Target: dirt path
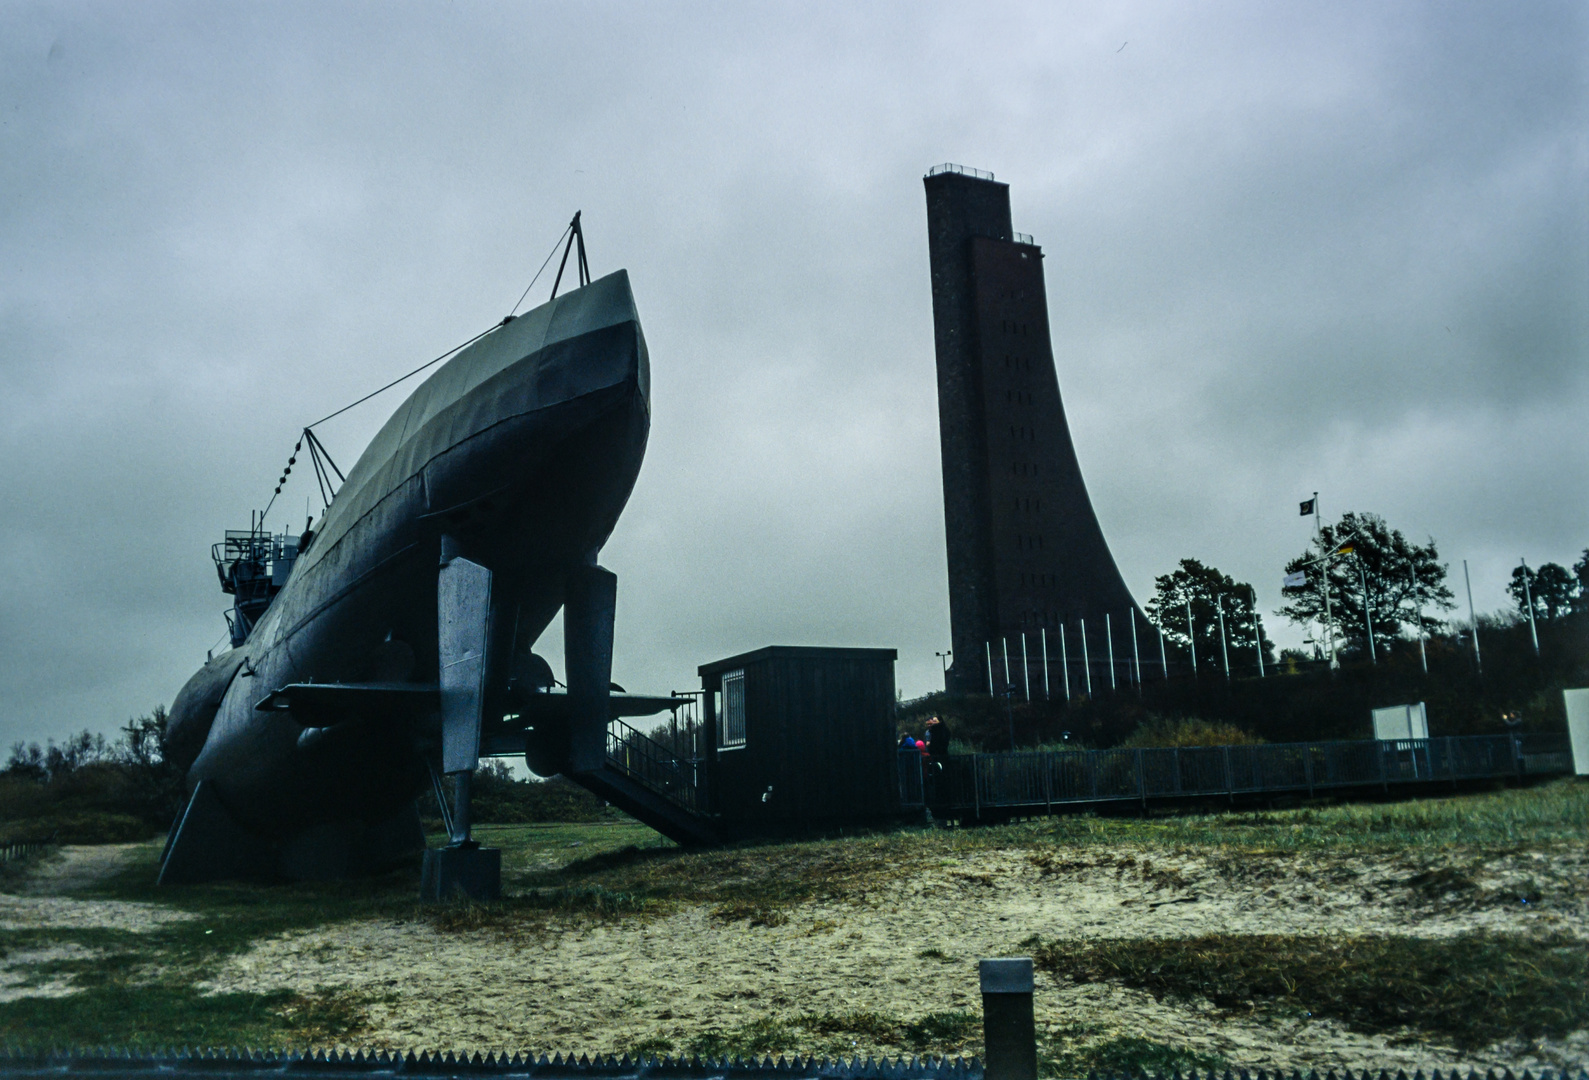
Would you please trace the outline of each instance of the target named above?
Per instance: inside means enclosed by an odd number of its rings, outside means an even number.
[[[69,895],[103,881],[121,871],[141,844],[119,844],[115,845],[65,846],[48,856],[11,885],[12,892],[0,893],[0,930],[50,928],[100,928],[138,932],[150,930],[166,923],[193,918],[191,914],[151,904],[119,901],[75,899]],[[19,961],[9,956],[5,962],[14,968]]]
[[[787,910],[779,926],[724,921],[702,906],[661,918],[613,922],[567,921],[534,936],[441,933],[420,922],[364,922],[293,934],[260,943],[208,984],[213,990],[346,989],[371,1002],[368,1045],[622,1052],[638,1046],[685,1048],[699,1032],[792,1022],[804,1015],[873,1013],[912,1020],[931,1013],[980,1011],[975,965],[978,957],[1021,954],[1024,939],[1159,938],[1211,933],[1394,934],[1449,935],[1472,929],[1562,932],[1589,939],[1589,856],[1535,857],[1528,852],[1463,863],[1377,863],[1359,858],[1252,858],[1230,861],[1140,853],[1074,859],[1034,858],[1025,851],[991,851],[885,885],[860,903],[805,905]],[[1481,1055],[1352,1033],[1330,1022],[1222,1014],[1208,1005],[1156,1001],[1150,994],[1108,985],[1076,985],[1040,977],[1037,999],[1039,1029],[1057,1041],[1141,1037],[1211,1055],[1247,1067],[1477,1067],[1559,1064],[1589,1059],[1589,1036],[1537,1048],[1497,1047]],[[810,1050],[809,1037],[795,1033],[776,1053]],[[876,1054],[880,1048],[856,1036],[850,1050]]]

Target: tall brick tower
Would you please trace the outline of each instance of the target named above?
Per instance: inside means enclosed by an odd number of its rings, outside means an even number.
[[[1156,640],[1150,659],[1145,622],[1118,570],[1091,505],[1066,422],[1051,348],[1041,250],[1029,237],[1012,232],[1008,185],[994,182],[992,175],[945,164],[925,176],[935,333],[953,657],[948,690],[963,693],[1021,691],[1031,684],[1035,698],[1045,669],[1055,698],[1066,678],[1074,692],[1126,684],[1148,663],[1158,668]]]

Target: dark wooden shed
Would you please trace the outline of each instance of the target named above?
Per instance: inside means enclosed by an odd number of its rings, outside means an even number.
[[[894,729],[896,650],[773,646],[700,666],[707,737],[703,779],[708,809],[725,835],[792,831],[880,821],[899,815]]]

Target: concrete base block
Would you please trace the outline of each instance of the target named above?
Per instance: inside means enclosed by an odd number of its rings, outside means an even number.
[[[420,891],[421,902],[446,902],[458,899],[489,901],[499,899],[501,895],[500,864],[500,849],[450,847],[425,850]]]

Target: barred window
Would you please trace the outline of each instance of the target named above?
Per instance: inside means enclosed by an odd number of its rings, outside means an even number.
[[[722,716],[719,728],[719,749],[743,748],[746,744],[746,727],[744,671],[742,669],[727,673],[722,678]]]

